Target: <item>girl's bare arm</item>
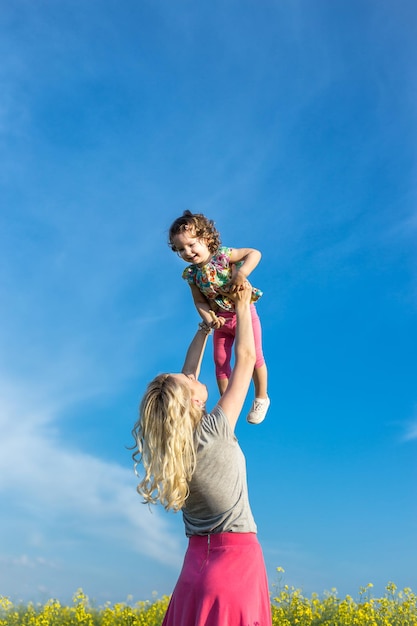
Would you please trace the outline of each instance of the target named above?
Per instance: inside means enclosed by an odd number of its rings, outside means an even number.
[[[262,254],[259,250],[251,248],[232,248],[230,258],[230,262],[232,266],[232,274],[230,282],[230,290],[233,292],[241,288],[247,278],[260,262]],[[238,267],[236,267],[235,263],[244,262]]]
[[[201,292],[196,285],[190,285],[191,290],[194,303],[197,310],[200,316],[204,322],[213,328],[219,328],[224,325],[225,320],[220,316],[219,318],[213,311],[208,300]]]

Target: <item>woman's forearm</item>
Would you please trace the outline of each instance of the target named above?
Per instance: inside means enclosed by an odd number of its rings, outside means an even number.
[[[256,354],[252,322],[251,310],[249,306],[245,306],[240,303],[236,307],[237,322],[235,340],[235,355],[236,361],[242,359],[256,361]]]
[[[207,341],[208,336],[210,333],[210,328],[203,321],[200,325],[187,351],[182,371],[185,374],[190,375],[194,375],[196,379],[198,378]]]

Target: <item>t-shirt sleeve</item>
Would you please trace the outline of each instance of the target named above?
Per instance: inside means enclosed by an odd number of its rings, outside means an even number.
[[[189,266],[184,269],[184,270],[182,274],[182,278],[191,285],[195,283],[195,271],[193,267]]]
[[[231,247],[221,246],[218,251],[218,256],[227,258],[228,261],[230,261],[230,257],[232,252],[232,248]]]
[[[217,404],[211,413],[206,415],[204,419],[204,429],[211,435],[217,436],[227,440],[228,439],[235,439],[234,434],[231,428],[228,420],[222,408]]]

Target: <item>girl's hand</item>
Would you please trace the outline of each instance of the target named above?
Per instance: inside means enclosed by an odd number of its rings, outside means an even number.
[[[218,325],[216,327],[217,329],[222,327],[226,323],[226,319],[220,316],[221,317],[217,317],[217,323]]]
[[[210,325],[213,329],[218,329],[222,327],[225,323],[226,322],[225,318],[216,315],[214,311],[210,310],[210,315],[212,319]]]

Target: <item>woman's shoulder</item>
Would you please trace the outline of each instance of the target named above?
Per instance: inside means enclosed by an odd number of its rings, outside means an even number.
[[[213,435],[221,436],[225,438],[235,437],[229,423],[228,419],[221,406],[217,404],[214,408],[210,413],[205,414],[202,420],[202,427],[204,431]]]

